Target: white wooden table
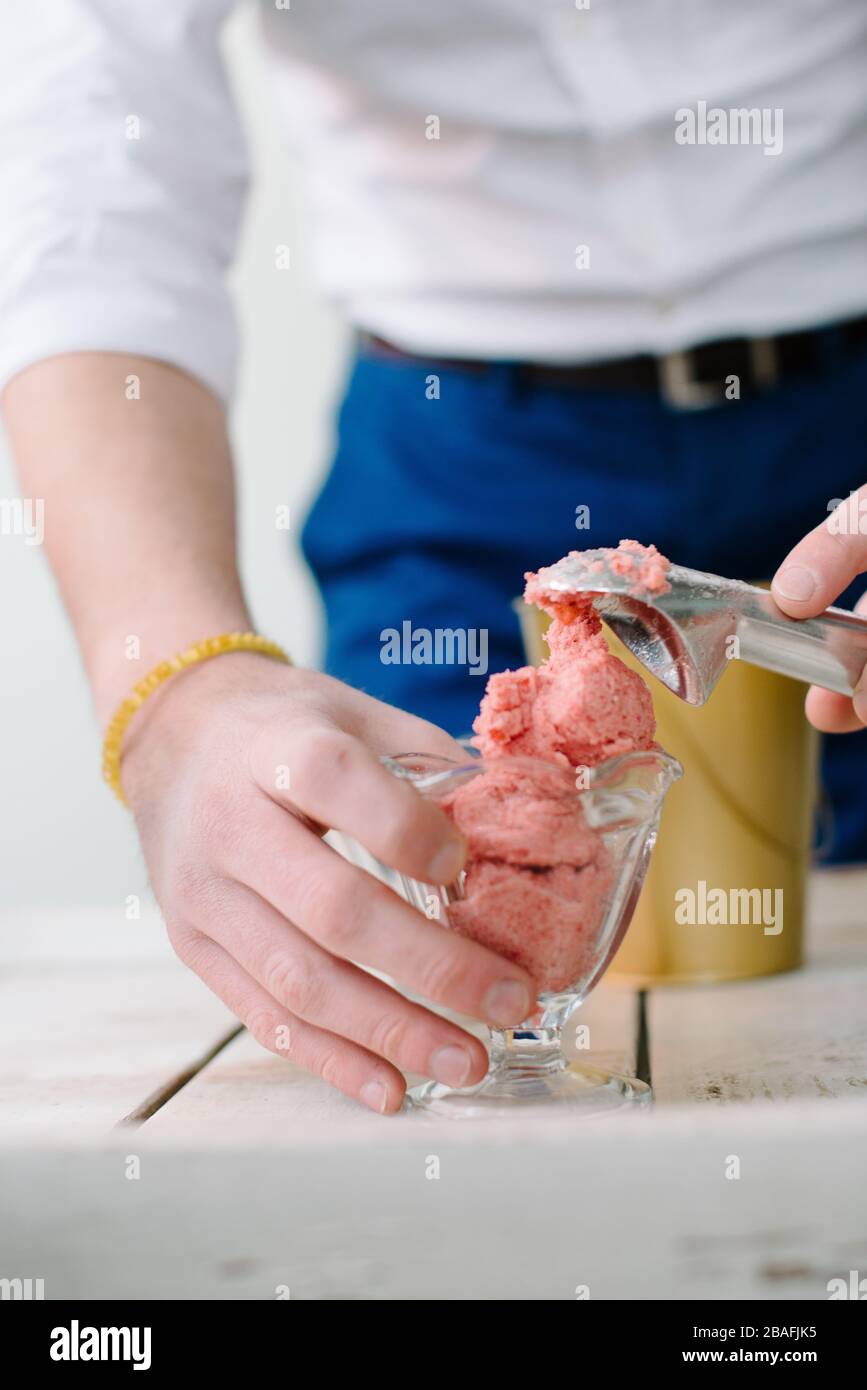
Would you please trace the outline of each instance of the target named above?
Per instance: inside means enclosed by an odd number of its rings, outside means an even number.
[[[555,1118],[474,1124],[372,1116],[258,1047],[167,948],[159,922],[78,912],[52,917],[21,913],[0,923],[0,1278],[44,1278],[46,1297],[275,1299],[393,1299],[756,1298],[825,1299],[829,1279],[867,1271],[867,871],[816,875],[812,895],[809,966],[795,974],[718,987],[655,990],[646,1000],[644,1041],[656,1100],[651,1112],[576,1123]],[[638,1040],[638,997],[605,982],[582,1010],[597,1060],[634,1072]]]

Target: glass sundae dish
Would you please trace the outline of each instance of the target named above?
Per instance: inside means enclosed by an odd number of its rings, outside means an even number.
[[[480,1083],[460,1090],[430,1081],[410,1091],[409,1104],[433,1114],[473,1117],[540,1105],[592,1115],[651,1099],[646,1083],[570,1059],[561,1046],[565,1027],[610,964],[631,919],[652,852],[665,792],[682,771],[676,760],[656,748],[628,752],[581,771],[531,757],[485,758],[468,744],[465,762],[420,754],[406,754],[383,759],[394,775],[410,780],[421,795],[437,799],[468,838],[467,867],[452,884],[429,884],[399,876],[405,898],[431,918],[478,941],[526,968],[539,989],[536,1009],[518,1028],[490,1030],[490,1070]]]

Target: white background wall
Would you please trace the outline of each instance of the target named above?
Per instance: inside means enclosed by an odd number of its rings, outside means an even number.
[[[255,179],[234,277],[243,337],[241,376],[233,417],[241,511],[242,566],[257,625],[304,661],[315,659],[321,621],[315,591],[297,552],[297,537],[306,504],[327,462],[331,443],[331,408],[339,391],[347,345],[345,331],[317,296],[304,251],[291,159],[278,135],[261,66],[253,14],[245,10],[234,17],[226,31],[226,50],[248,136]],[[128,893],[142,893],[146,879],[129,818],[107,791],[99,776],[100,742],[77,653],[43,553],[14,535],[0,537],[0,912],[19,914],[22,904],[121,904]],[[0,440],[0,497],[15,496],[18,491],[4,442]],[[293,524],[289,535],[274,528],[275,506],[288,502]],[[292,246],[292,270],[275,269],[275,246]]]

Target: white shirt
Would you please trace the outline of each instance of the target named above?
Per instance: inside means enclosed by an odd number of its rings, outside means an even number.
[[[324,285],[352,321],[419,353],[580,362],[678,347],[740,333],[761,335],[849,316],[867,308],[867,4],[859,0],[593,0],[585,10],[571,0],[290,0],[259,0],[279,119],[303,156],[316,262]],[[234,320],[224,281],[234,250],[247,179],[244,144],[222,66],[217,36],[232,0],[1,0],[0,28],[0,383],[42,356],[78,349],[124,350],[165,358],[197,375],[224,397],[231,389],[236,351]],[[739,108],[755,108],[780,123],[775,142],[735,143]],[[680,143],[692,112],[694,128],[708,143]]]

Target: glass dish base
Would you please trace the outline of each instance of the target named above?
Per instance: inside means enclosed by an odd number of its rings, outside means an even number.
[[[476,1086],[457,1089],[432,1081],[421,1084],[407,1094],[408,1111],[431,1116],[455,1118],[512,1117],[539,1109],[555,1115],[574,1114],[583,1118],[609,1114],[627,1107],[647,1106],[653,1098],[650,1086],[638,1079],[573,1062],[550,1070],[514,1067],[493,1069]]]

